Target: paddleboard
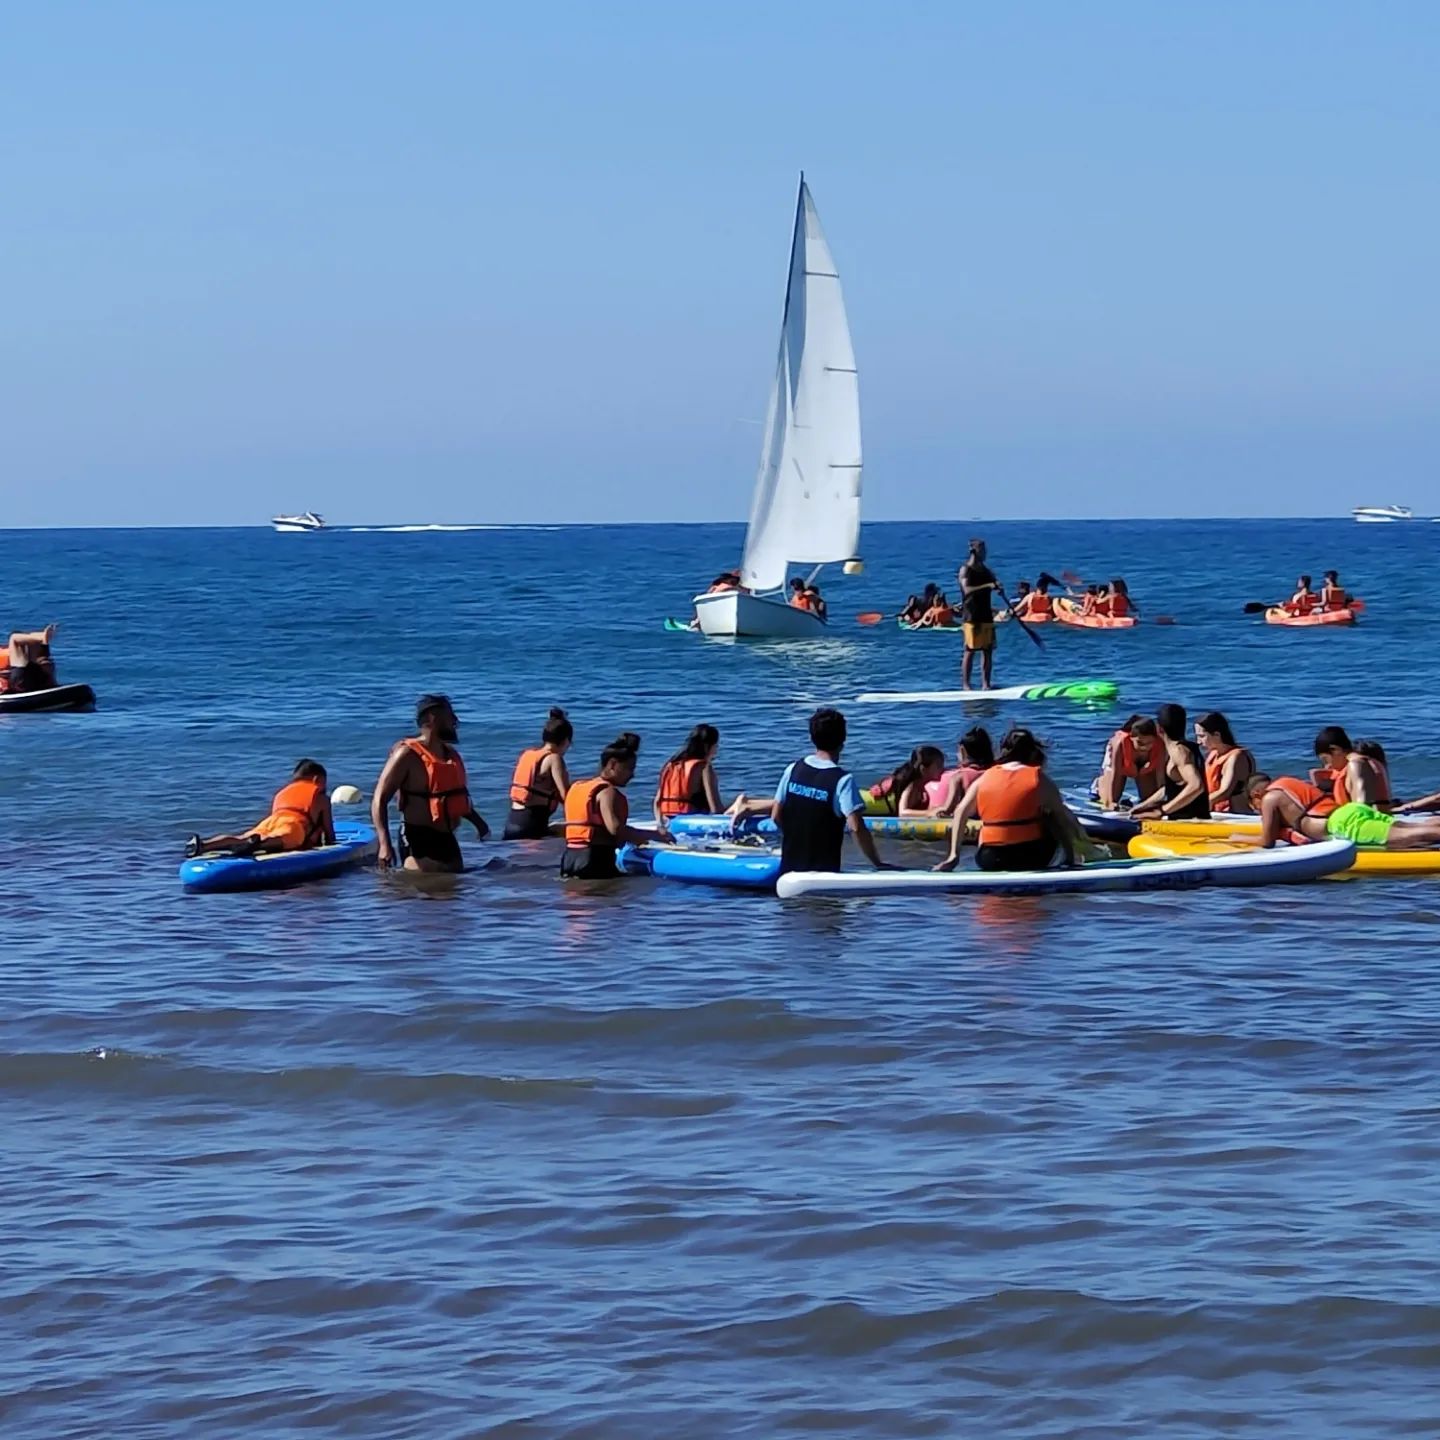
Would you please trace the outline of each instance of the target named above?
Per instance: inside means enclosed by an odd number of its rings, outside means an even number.
[[[780,866],[779,851],[745,847],[696,849],[674,846],[639,847],[626,844],[617,854],[617,864],[625,873],[651,875],[684,882],[728,888],[773,890]]]
[[[679,840],[709,840],[756,836],[778,840],[779,832],[773,821],[767,816],[749,816],[738,823],[726,815],[687,815],[674,817],[669,822],[670,833]],[[933,842],[948,842],[952,823],[950,819],[931,817],[900,817],[866,814],[866,826],[876,838]],[[1075,815],[1088,837],[1104,843],[1124,844],[1140,832],[1139,824],[1120,814],[1087,811]],[[979,828],[979,820],[971,820],[967,828],[967,843],[972,843]]]
[[[897,623],[900,629],[908,633],[923,633],[963,635],[963,626],[958,624],[942,626],[925,626],[910,623],[902,619],[897,619]]]
[[[1129,841],[1129,852],[1133,858],[1205,858],[1225,854],[1256,853],[1260,847],[1258,837],[1251,839],[1224,839],[1151,833],[1147,831]],[[1336,873],[1332,878],[1345,879],[1364,874],[1411,875],[1440,875],[1440,849],[1400,850],[1358,846],[1354,864],[1350,869]],[[1291,847],[1277,846],[1274,854],[1283,849],[1307,849],[1311,846]]]
[[[943,874],[923,871],[874,871],[837,873],[799,872],[783,875],[777,884],[781,899],[814,896],[839,897],[933,894],[1032,895],[1094,892],[1176,890],[1200,888],[1254,886],[1310,880],[1348,868],[1355,858],[1355,845],[1342,839],[1284,850],[1254,850],[1193,859],[1106,861],[1074,868],[1027,872],[990,872],[966,869]]]
[[[331,877],[371,859],[377,851],[377,837],[373,826],[357,822],[335,821],[336,844],[305,850],[267,854],[254,857],[203,856],[185,860],[178,869],[183,889],[195,893],[232,892],[282,888]]]
[[[48,689],[0,693],[0,715],[28,713],[86,712],[95,710],[96,699],[93,689],[88,685],[75,684],[50,687]]]
[[[1066,699],[1085,702],[1101,702],[1115,699],[1119,691],[1118,683],[1097,679],[1046,684],[1023,685],[993,689],[902,692],[866,692],[856,697],[856,703],[951,703],[956,702]]]

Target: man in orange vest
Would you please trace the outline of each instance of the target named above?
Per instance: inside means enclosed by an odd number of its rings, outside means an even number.
[[[377,866],[386,870],[396,859],[389,832],[388,806],[398,794],[400,814],[399,855],[403,868],[414,871],[456,873],[464,870],[463,856],[455,833],[460,823],[469,821],[483,841],[490,829],[471,801],[464,763],[454,745],[458,738],[458,718],[448,697],[436,694],[421,696],[415,713],[418,736],[396,743],[378,779],[370,810],[378,841]]]

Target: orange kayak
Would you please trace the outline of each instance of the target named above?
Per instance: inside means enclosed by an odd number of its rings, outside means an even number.
[[[1079,628],[1102,629],[1124,629],[1133,628],[1137,623],[1136,616],[1117,617],[1093,615],[1082,615],[1080,606],[1066,597],[1057,597],[1055,601],[1055,618],[1058,622]]]
[[[1305,615],[1294,614],[1283,607],[1271,607],[1265,611],[1264,617],[1266,624],[1294,627],[1308,627],[1332,625],[1351,625],[1355,623],[1355,612],[1349,608],[1325,611],[1315,611]]]

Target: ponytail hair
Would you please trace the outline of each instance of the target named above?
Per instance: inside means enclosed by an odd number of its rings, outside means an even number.
[[[995,751],[992,739],[988,731],[982,727],[977,726],[970,729],[961,736],[958,743],[968,761],[977,769],[987,769],[995,765]]]
[[[564,710],[558,707],[552,707],[542,730],[542,743],[557,745],[572,741],[574,732],[573,727]]]
[[[1046,751],[1036,736],[1029,729],[1014,727],[1002,738],[997,759],[1000,764],[1015,763],[1043,768],[1046,761]]]
[[[638,755],[639,743],[639,736],[632,732],[623,732],[601,752],[601,768],[613,762],[627,761],[633,764]]]
[[[1355,741],[1354,751],[1358,754],[1375,761],[1388,769],[1388,759],[1382,745],[1377,741],[1366,739]]]
[[[716,727],[707,723],[701,723],[692,728],[683,747],[673,755],[667,763],[676,764],[692,760],[704,760],[719,741],[721,735]]]
[[[934,745],[921,745],[912,751],[910,757],[892,772],[884,798],[892,812],[897,814],[904,794],[921,776],[926,767],[938,764],[943,768],[945,760],[944,752]]]
[[[1197,720],[1196,724],[1202,729],[1211,734],[1217,735],[1224,745],[1233,746],[1236,742],[1227,717],[1219,712],[1209,712]]]

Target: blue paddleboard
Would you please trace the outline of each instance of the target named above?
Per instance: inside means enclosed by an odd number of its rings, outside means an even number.
[[[778,851],[756,850],[705,850],[666,846],[642,847],[627,845],[618,852],[617,863],[624,872],[634,874],[652,874],[658,877],[711,886],[773,891],[779,874],[780,860]]]
[[[183,889],[197,893],[235,892],[282,888],[331,877],[373,858],[377,848],[376,831],[367,823],[336,821],[336,845],[250,857],[204,856],[185,860],[178,869]]]

